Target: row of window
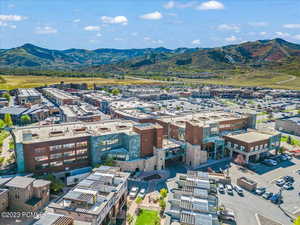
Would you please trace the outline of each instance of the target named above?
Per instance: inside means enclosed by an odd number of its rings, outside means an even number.
[[[78,149],[79,148],[87,147],[88,144],[87,141],[82,141],[84,142],[70,143],[66,144],[54,145],[49,147],[51,152],[52,151],[63,149],[70,149],[75,148],[75,145]],[[41,154],[47,152],[47,147],[37,147],[39,148],[35,148],[35,153]]]
[[[36,156],[35,159],[35,161],[44,161],[50,159],[48,158],[53,159],[55,159],[64,157],[64,158],[68,157],[75,156],[75,152],[74,150],[72,151],[70,151],[61,153],[57,153],[51,154],[49,158],[48,157],[47,155],[40,156]],[[76,154],[77,156],[86,155],[87,153],[87,149],[81,149],[76,151],[78,153]]]
[[[88,159],[88,157],[86,156],[81,156],[79,157],[70,159],[66,159],[62,161],[56,161],[48,163],[44,163],[40,165],[38,165],[37,164],[36,169],[43,169],[52,167],[56,167],[60,166],[65,165],[76,163],[79,161],[83,161]]]
[[[257,145],[250,148],[250,151],[255,151],[262,150],[268,148],[269,144],[267,143],[265,144]],[[240,145],[232,143],[229,141],[228,140],[227,145],[228,147],[232,147],[236,149],[239,149],[243,151],[245,150],[245,146]],[[272,143],[272,146],[279,146],[280,142],[279,141],[277,142]]]

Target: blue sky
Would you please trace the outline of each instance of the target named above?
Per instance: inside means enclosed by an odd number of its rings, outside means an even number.
[[[0,0],[0,48],[7,48],[16,47],[26,43],[31,43],[43,47],[54,49],[83,48],[87,49],[108,48],[139,48],[164,46],[168,48],[187,47],[214,47],[261,39],[270,39],[278,37],[300,44],[300,0],[161,0]]]

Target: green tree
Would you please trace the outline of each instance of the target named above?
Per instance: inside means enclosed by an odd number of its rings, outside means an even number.
[[[116,95],[120,94],[120,90],[116,88],[117,89],[113,89],[111,93],[116,96]]]
[[[29,115],[27,114],[23,115],[21,117],[21,123],[24,125],[31,123],[31,119]]]
[[[116,164],[114,159],[110,157],[106,157],[104,161],[103,165],[108,166],[115,166],[115,164]]]
[[[1,119],[0,120],[0,128],[3,128],[5,126],[5,122]]]
[[[166,203],[164,199],[162,199],[159,201],[159,205],[162,211],[164,211],[166,207]]]
[[[138,196],[135,201],[138,205],[144,200],[139,196]]]
[[[58,193],[61,192],[64,187],[64,183],[60,180],[55,177],[54,175],[50,174],[45,176],[43,176],[39,178],[51,181],[50,187],[50,191],[54,193]]]
[[[4,119],[4,123],[7,124],[5,125],[9,127],[13,126],[13,122],[10,114],[5,114]]]
[[[294,221],[294,225],[300,225],[300,216]]]
[[[6,92],[1,96],[7,99],[7,101],[9,101],[11,97],[9,93],[7,92]]]
[[[168,190],[164,188],[160,190],[160,194],[163,199],[167,197]]]

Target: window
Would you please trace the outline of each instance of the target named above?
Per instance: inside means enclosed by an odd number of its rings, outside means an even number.
[[[55,153],[57,154],[52,154],[50,155],[50,159],[62,158],[60,157],[62,157],[62,153]]]
[[[85,155],[87,153],[87,149],[80,149],[82,150],[77,150],[77,155]]]
[[[88,158],[88,156],[79,156],[78,155],[77,160],[87,160]]]
[[[61,161],[54,161],[56,162],[51,162],[50,165],[52,167],[58,166],[62,166],[63,164],[63,162]]]
[[[63,144],[63,148],[67,149],[74,148],[75,148],[75,143],[69,143],[67,144]]]
[[[71,164],[75,162],[77,160],[74,158],[70,159],[68,159],[64,160],[64,164]]]
[[[36,170],[44,169],[49,167],[49,164],[47,163],[43,163],[45,164],[38,165],[36,166]]]
[[[38,156],[34,157],[35,161],[39,161],[37,162],[48,160],[48,156],[44,155],[45,156]]]
[[[76,143],[76,147],[86,147],[87,145],[87,141],[82,141],[84,142],[80,142]]]
[[[259,147],[260,146],[255,146],[255,150],[257,151]]]
[[[62,145],[53,145],[55,146],[50,146],[50,151],[54,151],[57,150],[62,149]]]
[[[110,140],[105,140],[100,142],[100,145],[110,145],[117,144],[119,141],[119,139],[114,139]]]
[[[39,147],[35,149],[35,153],[39,154],[44,153],[45,153],[46,149],[47,151],[46,147]]]
[[[75,151],[70,151],[62,153],[64,154],[64,157],[68,157],[73,156],[75,155]]]

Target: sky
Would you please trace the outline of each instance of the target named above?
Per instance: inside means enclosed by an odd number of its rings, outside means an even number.
[[[6,49],[20,46],[26,43],[30,43],[42,47],[53,49],[81,48],[86,49],[109,48],[118,48],[122,49],[133,48],[164,47],[173,49],[180,47],[214,47],[256,40],[280,38],[300,44],[300,0],[0,0],[0,48]]]

